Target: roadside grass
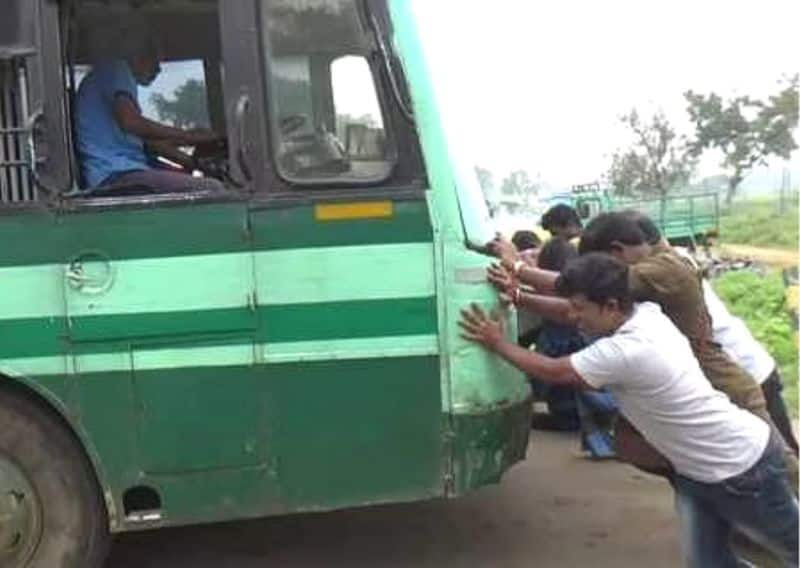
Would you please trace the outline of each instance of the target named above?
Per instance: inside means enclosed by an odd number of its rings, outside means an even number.
[[[769,248],[798,249],[798,206],[800,205],[799,194],[795,192],[786,199],[782,213],[778,198],[770,198],[735,201],[727,210],[723,209],[720,219],[720,232],[719,239],[721,243],[748,245]]]

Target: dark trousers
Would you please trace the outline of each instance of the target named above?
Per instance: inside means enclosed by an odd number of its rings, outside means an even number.
[[[760,461],[744,473],[718,483],[704,483],[688,479],[680,475],[675,475],[676,505],[681,520],[682,538],[687,563],[690,568],[736,568],[741,566],[730,545],[733,531],[741,529],[780,555],[783,565],[796,568],[798,564],[798,506],[787,481],[781,441],[774,433]]]
[[[787,445],[792,448],[796,455],[798,452],[798,443],[793,432],[790,418],[784,401],[782,397],[783,386],[781,376],[777,367],[761,386],[766,401],[768,413]]]
[[[207,192],[225,192],[224,184],[214,178],[202,177],[194,177],[186,173],[164,169],[148,169],[123,172],[111,176],[91,193],[95,195],[119,196],[138,195],[145,195],[155,193]]]

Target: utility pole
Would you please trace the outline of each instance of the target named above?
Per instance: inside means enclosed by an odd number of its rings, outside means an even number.
[[[779,196],[779,214],[782,215],[786,212],[786,203],[788,195],[791,190],[791,175],[788,167],[784,167],[782,173],[782,178]]]

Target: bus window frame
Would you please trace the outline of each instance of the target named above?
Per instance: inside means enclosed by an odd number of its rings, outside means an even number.
[[[69,196],[60,196],[60,209],[67,211],[99,211],[126,209],[146,209],[155,207],[194,204],[203,204],[245,202],[250,198],[252,187],[248,184],[237,187],[229,183],[225,183],[226,192],[218,193],[190,191],[122,196],[117,197],[112,195],[95,196],[88,192],[84,194],[76,193]],[[224,64],[226,68],[222,81],[223,107],[226,111],[226,129],[224,134],[230,142],[234,137],[230,126],[231,122],[227,110],[230,105],[228,97],[229,91],[227,87],[227,68],[237,68],[244,54],[237,47],[227,44],[232,43],[229,38],[236,37],[237,29],[228,24],[236,19],[227,17],[228,10],[235,11],[240,9],[240,3],[221,0],[217,0],[217,25],[220,35],[221,54],[218,63]],[[202,61],[205,75],[207,66],[216,62],[205,58],[194,58]],[[229,162],[233,165],[233,148],[229,145]],[[66,92],[66,82],[56,87]],[[208,100],[209,118],[211,120],[212,106]],[[70,141],[69,150],[75,152],[74,144]],[[208,84],[206,86],[206,96],[209,96]]]
[[[339,59],[348,56],[363,57],[368,66],[379,107],[385,136],[391,147],[386,157],[389,164],[389,170],[386,175],[373,179],[365,180],[337,177],[322,177],[311,179],[290,177],[279,167],[277,147],[280,142],[280,135],[278,131],[277,108],[273,94],[276,90],[272,83],[271,62],[273,58],[272,46],[263,24],[266,18],[264,0],[255,0],[258,7],[259,45],[261,56],[261,72],[265,95],[267,99],[267,113],[264,117],[269,138],[267,159],[280,182],[275,193],[300,193],[327,188],[328,192],[339,189],[365,188],[376,188],[385,187],[393,179],[400,160],[401,149],[392,118],[392,100],[382,78],[383,73],[382,66],[376,56],[377,51],[373,48],[369,53],[344,53],[330,54],[325,65],[328,84],[326,89],[332,93],[332,63]],[[369,35],[358,1],[354,0],[358,13],[360,22],[366,34]],[[315,93],[312,87],[312,106],[316,106]],[[330,100],[332,108],[335,103]]]
[[[324,185],[303,186],[301,190],[281,178],[274,167],[269,124],[272,116],[266,109],[266,72],[264,44],[261,38],[260,0],[218,0],[218,25],[220,32],[221,61],[226,65],[222,89],[231,171],[235,178],[244,182],[240,188],[226,186],[229,190],[222,194],[187,192],[119,197],[63,194],[24,204],[0,204],[0,214],[11,215],[41,209],[74,211],[87,210],[101,211],[121,208],[144,209],[163,206],[202,203],[249,201],[252,207],[283,207],[327,201],[348,201],[365,199],[422,200],[429,186],[419,135],[414,125],[406,122],[389,93],[389,77],[376,55],[366,58],[371,70],[386,132],[393,139],[393,148],[398,157],[391,176],[379,183],[359,184],[348,182]],[[68,57],[60,48],[61,26],[65,23],[59,19],[61,2],[46,2],[54,8],[48,15],[55,23],[58,33],[43,38],[51,48],[58,47],[56,58],[49,57],[56,74],[51,73],[41,87],[45,103],[60,107],[59,101],[67,101],[67,80],[63,70]],[[69,168],[74,150],[66,107],[64,105],[63,121],[58,121],[53,135],[64,136],[64,151],[50,153],[50,158]],[[241,140],[245,142],[252,167],[252,179],[245,180],[234,156]],[[249,103],[248,119],[241,139],[236,133],[236,104],[241,97],[246,97]],[[379,3],[373,10],[379,17],[388,19],[388,7]]]
[[[388,137],[392,138],[392,147],[397,157],[390,176],[379,183],[336,179],[329,183],[297,184],[290,183],[279,174],[275,163],[276,153],[273,148],[275,138],[273,132],[273,113],[264,114],[264,120],[260,121],[264,128],[265,140],[260,162],[263,168],[264,182],[257,185],[253,197],[256,207],[286,207],[292,204],[304,204],[322,201],[340,201],[380,198],[397,199],[424,199],[429,185],[419,134],[414,125],[406,121],[391,94],[389,78],[377,52],[366,54],[355,54],[364,56],[370,68],[374,82],[375,92],[381,109],[384,129]],[[267,87],[270,80],[266,60],[268,45],[262,27],[262,0],[250,0],[257,13],[258,36],[250,49],[256,53],[258,64],[255,69],[259,84],[250,86],[253,93],[262,93],[261,104],[267,109]],[[378,2],[371,9],[378,17],[389,21],[388,5]],[[359,15],[366,29],[366,17],[363,6],[358,2]]]
[[[21,38],[0,38],[0,43],[9,40],[22,42],[34,51],[24,58],[21,68],[25,70],[28,116],[22,116],[22,105],[18,105],[16,120],[20,127],[36,126],[34,138],[38,160],[37,173],[46,188],[62,190],[73,185],[73,175],[69,121],[66,105],[66,91],[62,65],[63,57],[62,48],[61,7],[60,3],[42,0],[16,0]],[[29,165],[19,166],[28,170],[33,199],[0,202],[0,210],[5,214],[14,214],[28,211],[52,208],[52,203],[57,196],[49,194],[37,185]],[[24,149],[27,133],[20,136],[22,157],[28,161],[28,152]],[[40,129],[45,123],[48,128]],[[41,154],[42,147],[47,150]]]

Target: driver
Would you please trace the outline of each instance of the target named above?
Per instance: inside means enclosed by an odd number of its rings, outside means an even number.
[[[185,130],[164,125],[143,117],[138,101],[138,85],[149,86],[161,72],[159,50],[153,37],[146,32],[141,34],[129,33],[123,48],[124,58],[98,63],[81,83],[77,97],[77,126],[79,157],[86,188],[96,193],[108,187],[108,195],[120,195],[121,186],[136,186],[137,191],[160,193],[205,191],[224,191],[224,185],[216,179],[192,177],[194,159],[178,148],[219,141],[219,137],[210,130],[202,129]],[[182,166],[183,170],[167,169],[150,158],[154,155],[162,156]]]

